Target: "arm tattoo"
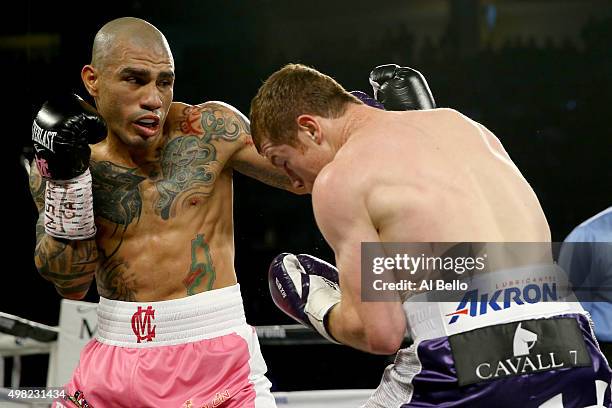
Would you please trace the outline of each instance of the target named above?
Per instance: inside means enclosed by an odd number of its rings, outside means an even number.
[[[192,240],[191,251],[191,263],[190,270],[183,282],[187,290],[187,295],[195,295],[194,291],[198,286],[202,285],[206,288],[203,290],[211,290],[215,281],[216,277],[209,246],[205,240],[203,234],[198,234],[195,239]]]
[[[201,111],[202,118],[201,123],[204,139],[208,141],[213,140],[217,140],[234,141],[238,140],[242,133],[246,132],[250,134],[250,127],[240,115],[232,114],[227,114],[221,109],[213,107],[207,107]]]
[[[39,212],[44,210],[44,204],[45,202],[44,195],[46,187],[46,182],[40,175],[37,170],[34,170],[35,166],[32,166],[30,174],[29,179],[30,188],[33,199]]]
[[[139,185],[146,178],[135,174],[138,169],[133,169],[122,167],[107,161],[99,162],[91,161],[91,170],[93,182],[93,188],[94,210],[96,215],[123,227],[124,231],[133,220],[140,218],[142,207],[142,198],[138,189]]]
[[[38,219],[36,225],[36,246],[38,246],[40,242],[46,234],[44,224],[44,216],[45,218],[44,212],[40,211]]]
[[[41,214],[37,226],[37,242],[35,250],[35,264],[42,277],[52,282],[62,296],[72,297],[77,294],[84,295],[89,288],[98,264],[98,254],[95,240],[71,241],[62,241],[54,239],[44,233],[43,220],[45,214]]]
[[[236,160],[234,163],[234,168],[244,174],[255,178],[271,186],[288,190],[292,188],[291,182],[287,175],[282,172],[253,165],[251,162]]]
[[[212,104],[203,107],[189,106],[184,108],[182,114],[183,118],[179,125],[181,132],[186,135],[193,135],[200,136],[206,143],[215,140],[223,140],[231,142],[238,140],[242,133],[250,134],[250,126],[248,122],[245,118],[228,110],[227,108]]]
[[[136,301],[136,283],[134,274],[131,274],[128,269],[128,263],[122,259],[116,256],[109,257],[105,254],[104,250],[100,249],[101,266],[96,276],[98,293],[103,297],[110,299],[126,301]]]
[[[292,184],[288,176],[282,171],[272,167],[268,168],[254,164],[247,160],[241,160],[235,158],[233,162],[233,167],[241,173],[257,179],[271,186],[288,190],[293,190]],[[233,117],[233,123],[236,123],[244,137],[244,144],[242,148],[246,147],[251,148],[254,144],[252,137],[251,138],[250,124],[246,118],[240,114],[235,114]]]

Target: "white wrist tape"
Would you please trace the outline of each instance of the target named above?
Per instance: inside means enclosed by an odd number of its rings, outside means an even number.
[[[46,184],[45,201],[45,216],[44,223],[46,233],[54,237],[76,240],[94,237],[96,231],[93,208],[92,179],[88,168],[83,174],[70,180],[62,181],[54,181],[48,180]]]

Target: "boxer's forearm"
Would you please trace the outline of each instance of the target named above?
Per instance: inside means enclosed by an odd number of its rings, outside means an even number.
[[[327,324],[327,328],[334,339],[343,344],[367,352],[372,352],[365,335],[365,331],[362,323],[356,314],[350,312],[351,308],[347,307],[347,302],[341,302],[334,306],[329,313]]]
[[[295,188],[288,177],[283,170],[275,168],[264,161],[260,161],[259,159],[246,160],[237,160],[232,161],[233,168],[241,173],[273,187],[283,189],[298,194],[305,194],[305,190],[302,188]]]
[[[44,208],[45,202],[44,195],[46,182],[39,176],[36,166],[32,166],[30,177],[30,187],[33,199],[39,212],[39,216],[36,226],[35,266],[42,277],[53,283],[61,296],[72,299],[82,299],[87,292],[94,276],[98,260],[98,253],[95,239],[69,241],[56,239],[45,233],[44,223]]]
[[[366,352],[374,354],[389,355],[395,353],[400,346],[404,336],[399,337],[393,334],[396,330],[381,331],[371,325],[366,327],[355,309],[348,302],[343,300],[334,307],[329,313],[327,324],[327,328],[335,340],[341,343]],[[382,320],[386,319],[386,317],[379,319]]]
[[[98,261],[98,253],[95,239],[79,240],[58,240],[46,234],[42,223],[44,215],[43,213],[37,224],[35,255],[35,266],[42,277],[54,284],[59,294],[69,299],[82,299],[89,289],[95,273]]]
[[[257,153],[252,141],[250,133],[245,133],[243,136],[244,144],[234,155],[230,161],[230,166],[240,173],[274,187],[286,190],[300,195],[306,193],[305,187],[295,187],[292,183],[290,179],[282,168],[278,168],[273,165],[265,158]]]

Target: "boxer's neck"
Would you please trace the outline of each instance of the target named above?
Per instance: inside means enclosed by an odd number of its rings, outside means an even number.
[[[159,140],[149,146],[139,148],[126,145],[117,137],[111,134],[107,137],[103,143],[105,144],[104,149],[110,161],[130,167],[136,167],[146,174],[150,172],[156,172],[160,166],[161,150],[166,137],[163,133],[159,135]]]
[[[343,146],[356,131],[358,129],[375,113],[375,109],[361,104],[349,104],[344,114],[333,121],[332,140],[330,141],[335,153]]]

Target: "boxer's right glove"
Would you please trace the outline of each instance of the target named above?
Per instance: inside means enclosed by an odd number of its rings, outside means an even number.
[[[336,268],[328,263],[311,255],[282,253],[272,260],[269,270],[269,288],[275,304],[287,314],[303,325],[314,329],[331,342],[337,343],[326,328],[326,317],[333,306],[340,302],[341,298],[338,282],[338,272]]]
[[[107,129],[103,120],[92,107],[76,95],[70,94],[45,102],[34,120],[32,128],[32,138],[34,150],[34,160],[41,176],[46,180],[44,225],[46,233],[57,238],[74,239],[85,239],[93,237],[96,231],[93,210],[92,181],[88,166],[91,152],[89,145],[97,143],[106,137]]]
[[[431,109],[436,107],[434,98],[425,79],[422,74],[418,71],[408,67],[401,67],[395,64],[388,64],[376,67],[370,74],[369,80],[374,92],[374,98],[382,104],[386,110],[393,111]]]

